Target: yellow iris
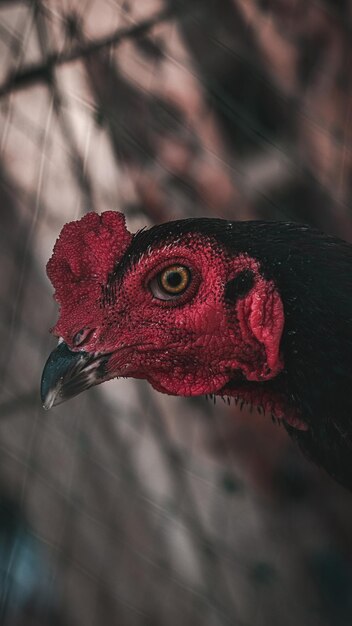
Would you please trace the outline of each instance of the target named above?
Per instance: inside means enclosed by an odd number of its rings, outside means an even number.
[[[174,265],[162,271],[160,275],[160,285],[167,293],[172,294],[178,294],[184,291],[188,285],[190,280],[190,274],[188,268],[182,266]]]

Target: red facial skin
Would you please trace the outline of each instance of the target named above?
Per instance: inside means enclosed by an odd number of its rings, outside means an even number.
[[[108,212],[101,215],[89,214],[79,221],[65,226],[55,247],[53,256],[48,265],[48,274],[57,290],[55,296],[61,307],[59,320],[53,332],[63,338],[71,349],[97,353],[111,353],[105,379],[124,376],[147,379],[157,391],[174,395],[189,396],[208,394],[232,395],[261,406],[297,428],[305,428],[304,423],[287,409],[283,398],[263,391],[262,386],[245,390],[240,387],[226,389],[226,385],[241,372],[248,381],[266,382],[279,374],[284,366],[280,350],[280,342],[284,325],[283,304],[274,283],[261,276],[259,262],[244,254],[232,258],[216,242],[199,234],[186,235],[174,243],[163,244],[146,252],[125,273],[116,287],[116,297],[113,302],[102,304],[102,287],[106,287],[109,276],[127,248],[132,238],[125,227],[121,214]],[[171,300],[158,299],[151,291],[151,282],[162,270],[176,264],[186,266],[191,272],[190,286],[182,294]],[[238,273],[249,269],[254,276],[254,284],[248,293],[233,304],[226,303],[224,295],[226,283]],[[84,331],[77,340],[77,332]]]

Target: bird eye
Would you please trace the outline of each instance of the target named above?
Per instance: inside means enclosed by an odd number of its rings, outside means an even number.
[[[187,267],[179,265],[173,265],[161,271],[150,283],[150,288],[154,297],[163,300],[169,300],[174,298],[183,294],[189,285],[191,280],[191,276],[190,271]]]

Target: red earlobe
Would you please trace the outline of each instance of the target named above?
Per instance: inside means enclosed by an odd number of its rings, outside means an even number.
[[[252,358],[251,362],[254,367],[251,371],[246,370],[245,374],[248,380],[255,380],[259,381],[268,380],[274,377],[282,370],[284,365],[280,353],[280,345],[284,324],[284,310],[280,296],[274,284],[258,275],[254,288],[249,295],[238,302],[237,313],[243,339],[249,346],[257,352],[257,358]]]
[[[249,317],[249,325],[252,332],[255,337],[265,348],[268,372],[268,376],[262,377],[269,378],[278,374],[284,366],[280,354],[280,346],[281,338],[284,326],[284,313],[282,301],[273,283],[264,280],[260,278],[257,283],[252,298]]]

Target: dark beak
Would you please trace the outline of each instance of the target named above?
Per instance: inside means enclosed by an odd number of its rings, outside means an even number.
[[[79,394],[90,387],[103,382],[105,374],[105,366],[111,355],[101,355],[84,352],[72,352],[62,340],[57,347],[50,355],[45,365],[42,376],[41,383],[41,397],[44,409],[48,409],[65,401]]]

